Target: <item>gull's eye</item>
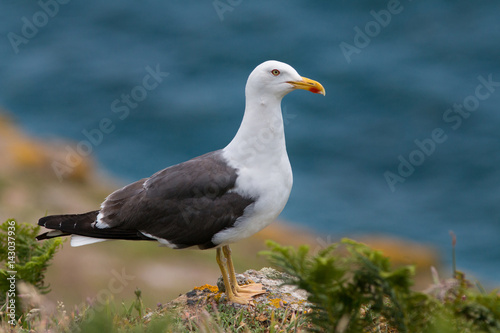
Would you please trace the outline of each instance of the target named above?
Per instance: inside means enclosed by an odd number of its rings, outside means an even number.
[[[280,72],[278,69],[274,69],[272,70],[271,71],[272,75],[277,76],[281,73]]]

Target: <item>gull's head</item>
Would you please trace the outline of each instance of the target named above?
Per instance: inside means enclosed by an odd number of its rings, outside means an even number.
[[[290,92],[297,89],[301,89],[320,94],[325,95],[325,90],[319,82],[300,76],[294,68],[287,64],[277,61],[271,60],[263,63],[256,67],[249,76],[246,87],[246,93],[248,94],[264,96],[269,94],[281,98]]]

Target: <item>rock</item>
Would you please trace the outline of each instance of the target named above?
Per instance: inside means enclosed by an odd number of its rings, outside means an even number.
[[[309,306],[307,302],[307,292],[288,285],[283,285],[283,279],[290,278],[283,273],[271,268],[265,267],[259,271],[253,270],[248,270],[242,274],[237,274],[238,283],[243,284],[253,282],[262,284],[267,293],[254,297],[254,301],[248,305],[232,304],[235,308],[245,308],[253,307],[258,304],[262,304],[267,305],[270,309],[277,308],[286,308],[295,311],[307,311]],[[208,303],[215,302],[225,302],[226,298],[223,290],[224,290],[221,276],[216,286],[208,285],[196,287],[163,306],[168,309],[181,309],[189,312],[203,309]]]

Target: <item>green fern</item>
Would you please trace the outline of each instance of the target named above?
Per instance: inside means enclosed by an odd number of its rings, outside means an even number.
[[[10,281],[6,279],[14,275],[16,282],[23,281],[33,285],[42,293],[47,293],[50,291],[49,286],[44,283],[44,274],[51,260],[62,243],[61,239],[52,239],[47,241],[41,242],[36,241],[35,237],[40,232],[40,227],[24,223],[19,225],[14,219],[9,219],[0,225],[0,260],[1,264],[0,275],[0,304],[4,304],[6,300],[6,295],[10,287]],[[16,312],[19,316],[21,309],[19,300],[16,293]],[[12,246],[13,241],[15,244],[15,251]],[[12,256],[12,252],[15,252],[15,257]]]

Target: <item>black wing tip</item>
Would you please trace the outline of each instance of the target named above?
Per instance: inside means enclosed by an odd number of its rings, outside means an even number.
[[[49,216],[47,216],[40,218],[38,221],[38,225],[41,226],[45,226],[46,222],[46,221]]]
[[[44,233],[39,235],[34,238],[38,241],[39,241],[47,239],[49,239],[48,234],[48,232],[46,232]]]
[[[48,239],[52,238],[48,236],[49,232],[45,232],[35,237],[36,240],[39,241],[47,239]],[[39,219],[37,224],[40,226],[45,227],[46,223],[46,221],[49,216],[46,216]]]
[[[39,235],[34,238],[38,241],[59,237],[72,235],[69,233],[57,231],[51,230],[53,231],[46,232]]]

